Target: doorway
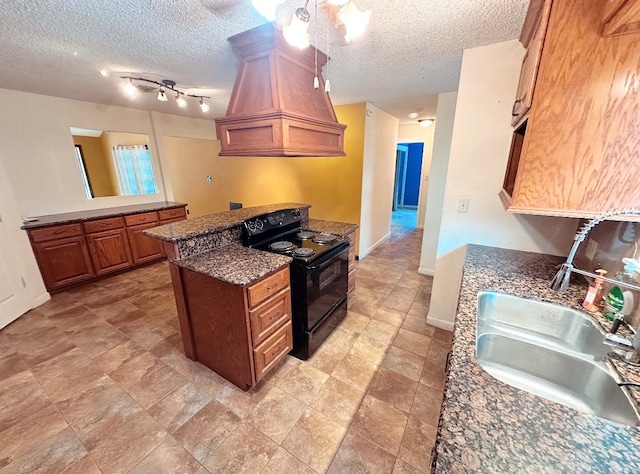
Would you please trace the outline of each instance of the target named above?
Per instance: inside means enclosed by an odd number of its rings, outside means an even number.
[[[406,230],[412,229],[416,227],[419,202],[422,167],[422,160],[424,147],[424,143],[398,143],[397,148],[392,213],[392,225],[396,225]]]

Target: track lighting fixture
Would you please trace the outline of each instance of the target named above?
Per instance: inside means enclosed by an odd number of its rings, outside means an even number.
[[[282,29],[282,33],[286,41],[290,44],[301,49],[307,48],[310,44],[310,35],[308,31],[310,20],[310,15],[307,9],[309,0],[306,0],[304,7],[296,9],[289,25],[283,25]]]
[[[188,94],[180,90],[176,86],[176,81],[165,79],[161,81],[157,81],[140,77],[124,76],[120,77],[127,81],[123,87],[126,93],[133,99],[137,93],[139,88],[136,84],[138,82],[152,84],[159,86],[156,95],[156,100],[163,102],[168,102],[168,97],[166,91],[170,91],[175,93],[176,104],[181,108],[187,107],[187,97],[193,98],[199,101],[199,105],[202,112],[205,113],[209,111],[209,105],[203,100],[211,98],[207,96]],[[146,91],[150,92],[154,89],[147,87]]]

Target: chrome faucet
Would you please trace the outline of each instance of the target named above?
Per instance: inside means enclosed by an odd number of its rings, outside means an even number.
[[[562,264],[550,283],[550,287],[556,291],[563,292],[567,290],[569,284],[569,280],[572,272],[584,275],[593,278],[597,278],[619,286],[633,290],[640,291],[640,286],[634,285],[602,276],[573,267],[573,260],[580,244],[584,241],[588,233],[599,223],[612,217],[619,216],[640,216],[640,209],[623,209],[621,210],[614,210],[603,214],[591,220],[587,223],[576,233],[572,247],[565,263]]]
[[[610,346],[619,351],[622,351],[625,355],[619,359],[636,366],[640,360],[640,335],[635,331],[630,340],[617,335],[609,333],[606,334],[604,340],[604,344]]]

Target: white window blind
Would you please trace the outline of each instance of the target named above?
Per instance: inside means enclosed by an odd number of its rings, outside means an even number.
[[[119,146],[113,147],[113,152],[121,195],[153,194],[157,192],[156,187],[150,153],[147,146],[143,145],[135,146]]]

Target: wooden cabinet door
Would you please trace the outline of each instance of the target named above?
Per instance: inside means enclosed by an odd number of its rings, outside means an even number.
[[[162,241],[148,237],[143,234],[144,230],[158,226],[157,222],[153,223],[127,227],[127,232],[131,249],[134,264],[142,263],[159,259],[164,257],[164,250]]]
[[[47,290],[51,290],[92,278],[95,274],[84,236],[75,236],[66,238],[33,243],[36,257],[38,261]]]
[[[611,36],[636,33],[640,33],[640,0],[606,0],[603,18],[605,36]]]
[[[125,228],[90,234],[87,236],[91,256],[97,276],[107,273],[127,268],[133,264],[133,262]]]

